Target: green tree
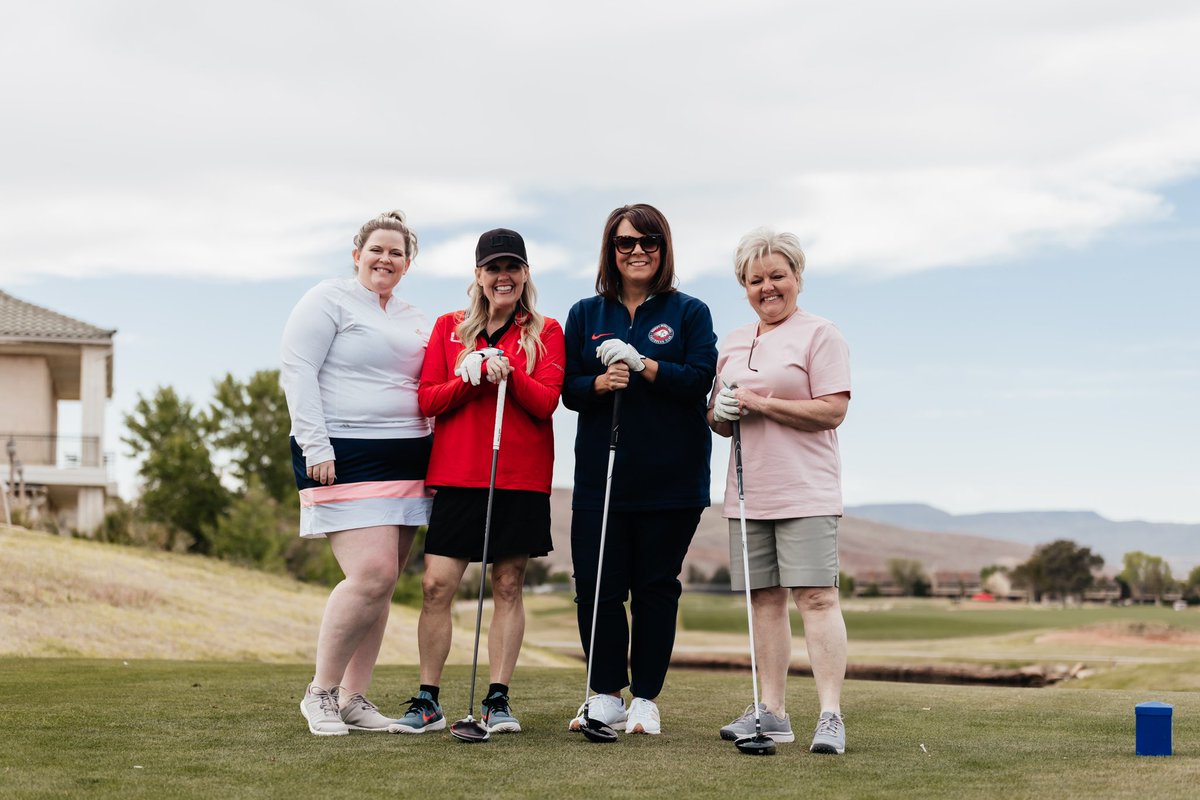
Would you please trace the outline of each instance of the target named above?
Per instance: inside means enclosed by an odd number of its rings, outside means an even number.
[[[1154,597],[1156,604],[1161,604],[1163,595],[1171,586],[1173,582],[1170,567],[1161,557],[1150,555],[1140,551],[1133,551],[1123,555],[1123,569],[1120,576],[1129,586],[1135,599]]]
[[[524,586],[529,587],[533,587],[541,585],[547,582],[549,577],[549,568],[543,559],[529,559],[526,566],[524,581]]]
[[[206,532],[210,543],[210,555],[229,561],[271,571],[283,571],[285,567],[284,553],[295,532],[294,520],[282,512],[279,503],[268,494],[256,475],[251,474],[244,493],[233,500],[226,510]]]
[[[187,549],[206,554],[210,549],[208,533],[228,504],[229,496],[214,470],[210,452],[202,434],[201,421],[189,401],[181,399],[171,387],[160,387],[150,400],[139,394],[133,413],[124,416],[130,435],[122,440],[130,448],[132,455],[143,459],[138,472],[142,479],[141,504],[147,518],[167,526],[172,532],[168,547],[174,550],[177,531],[192,537]]]
[[[918,561],[910,559],[892,558],[886,562],[887,571],[895,584],[900,587],[904,595],[911,596],[928,596],[930,585],[923,568],[922,564]]]
[[[1192,569],[1187,578],[1183,588],[1185,593],[1196,599],[1200,599],[1200,564]]]
[[[215,383],[215,394],[208,413],[203,419],[204,427],[214,446],[230,454],[232,476],[245,490],[252,476],[256,477],[267,494],[280,503],[295,501],[295,488],[289,443],[290,419],[285,396],[280,384],[278,370],[260,370],[243,383],[230,374]]]
[[[1068,597],[1080,595],[1094,583],[1094,572],[1103,566],[1104,560],[1100,555],[1092,553],[1089,547],[1082,547],[1069,540],[1057,540],[1051,543],[1038,546],[1029,560],[1015,568],[1012,573],[1013,582],[1030,590],[1032,599],[1039,600],[1046,594],[1057,596],[1065,604]]]

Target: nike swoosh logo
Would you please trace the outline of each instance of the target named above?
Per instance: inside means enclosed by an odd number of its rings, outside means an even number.
[[[602,333],[598,334],[591,334],[591,340],[593,341],[597,340],[601,338],[614,335],[613,333]]]

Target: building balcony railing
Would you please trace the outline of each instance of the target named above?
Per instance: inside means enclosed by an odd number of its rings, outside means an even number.
[[[82,436],[61,436],[54,434],[15,434],[0,432],[0,461],[7,467],[11,460],[26,466],[48,466],[65,469],[108,467],[113,454],[103,452],[100,437]]]

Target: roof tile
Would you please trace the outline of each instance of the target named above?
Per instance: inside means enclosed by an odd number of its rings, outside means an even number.
[[[81,340],[109,339],[116,331],[101,328],[16,298],[0,289],[0,338],[35,339],[41,340],[52,339],[68,341]]]

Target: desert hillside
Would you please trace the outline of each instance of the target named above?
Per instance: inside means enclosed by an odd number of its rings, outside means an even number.
[[[274,662],[311,662],[328,589],[206,558],[69,539],[0,525],[0,655],[31,656],[75,656],[126,659],[250,660]],[[417,664],[416,609],[393,605],[380,663]],[[474,602],[460,609],[450,663],[470,663],[474,620]],[[521,653],[521,664],[550,665],[568,662],[528,645]]]

